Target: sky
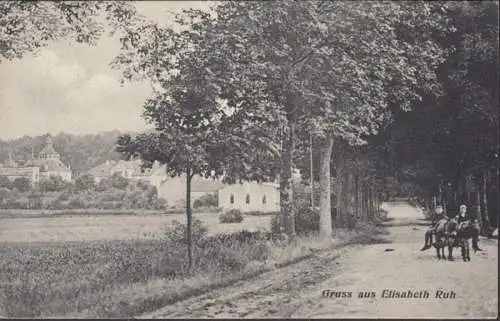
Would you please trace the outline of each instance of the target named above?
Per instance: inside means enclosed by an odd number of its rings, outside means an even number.
[[[95,47],[63,41],[56,42],[39,51],[36,55],[30,54],[19,60],[0,63],[0,139],[12,139],[26,135],[33,136],[49,133],[55,135],[62,131],[74,134],[92,133],[117,129],[121,131],[139,131],[147,128],[147,124],[141,116],[143,103],[151,92],[149,83],[129,83],[121,86],[119,82],[120,74],[108,65],[120,50],[118,39],[103,37]],[[172,23],[172,13],[187,8],[207,9],[212,3],[199,1],[145,1],[136,4],[140,13],[160,23]]]

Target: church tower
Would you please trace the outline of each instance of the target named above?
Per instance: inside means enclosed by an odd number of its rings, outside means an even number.
[[[48,135],[47,133],[45,147],[40,151],[39,156],[40,159],[58,159],[60,158],[60,154],[56,152],[52,144],[52,141],[49,133]]]

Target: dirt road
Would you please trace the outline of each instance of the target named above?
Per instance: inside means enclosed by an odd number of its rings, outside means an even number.
[[[167,306],[155,312],[142,316],[148,318],[189,317],[194,318],[259,317],[340,318],[408,317],[417,318],[496,318],[498,314],[497,240],[481,239],[480,244],[484,251],[471,254],[471,262],[462,262],[458,248],[454,253],[455,261],[437,261],[435,250],[420,251],[426,226],[422,226],[422,214],[416,209],[405,204],[387,205],[389,216],[393,218],[384,241],[371,245],[358,245],[320,254],[313,258],[260,276],[251,280]],[[384,296],[406,291],[417,292],[421,298],[382,298],[384,289]],[[332,297],[322,296],[324,289],[334,293]],[[359,292],[366,293],[364,299],[358,296]]]

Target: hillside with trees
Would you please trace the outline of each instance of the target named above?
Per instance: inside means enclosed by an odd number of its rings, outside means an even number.
[[[62,132],[52,137],[54,147],[58,153],[60,153],[62,162],[70,165],[74,175],[85,172],[94,167],[108,160],[120,160],[119,154],[115,151],[117,139],[122,132],[115,130],[113,131],[106,131],[93,134],[78,135]],[[0,160],[6,160],[9,156],[9,151],[11,151],[14,160],[28,160],[31,158],[32,148],[36,158],[39,151],[44,147],[45,141],[45,135],[34,136],[36,137],[26,136],[11,140],[0,140]]]

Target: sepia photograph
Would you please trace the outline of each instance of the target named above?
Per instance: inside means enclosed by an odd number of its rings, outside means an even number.
[[[499,144],[499,1],[338,1],[334,0],[222,1],[22,1],[0,1],[0,318],[137,319],[204,318],[357,319],[498,319]]]

